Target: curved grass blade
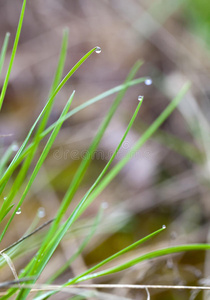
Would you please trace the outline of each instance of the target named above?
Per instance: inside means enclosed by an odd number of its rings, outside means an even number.
[[[134,249],[137,247],[150,239],[163,231],[166,227],[163,226],[162,228],[156,231],[141,239],[125,248],[121,250],[113,255],[102,261],[100,263],[89,269],[85,272],[69,281],[68,284],[72,284],[78,282],[79,279],[82,278],[92,272],[104,265],[113,260]]]
[[[14,44],[12,51],[11,57],[8,69],[4,82],[1,93],[0,98],[0,111],[4,100],[4,99],[8,84],[10,76],[11,71],[15,57],[19,40],[20,35],[23,21],[25,11],[26,1],[27,0],[23,0],[23,2],[20,16],[15,39]]]
[[[153,251],[145,254],[137,258],[131,260],[126,263],[120,265],[103,271],[88,275],[85,276],[81,278],[76,281],[77,283],[80,282],[91,279],[96,278],[107,275],[113,274],[117,272],[125,270],[143,261],[167,255],[182,252],[191,251],[206,250],[210,250],[210,244],[191,244],[187,245],[183,245],[171,247],[164,249]]]
[[[117,258],[130,251],[136,248],[137,247],[150,239],[160,233],[165,229],[164,225],[162,228],[143,238],[125,248],[121,250],[113,255],[102,261],[100,263],[89,269],[80,275],[72,279],[62,286],[64,287],[76,283],[84,280],[81,280],[88,275],[102,266]],[[56,293],[56,291],[52,291],[54,292],[50,292],[46,293],[44,297],[39,299],[48,299],[46,297],[48,297]]]

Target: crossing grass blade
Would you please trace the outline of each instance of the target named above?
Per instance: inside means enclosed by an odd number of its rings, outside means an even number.
[[[55,221],[52,226],[52,227],[51,231],[53,235],[56,229],[56,228],[60,222],[72,200],[75,193],[79,185],[82,180],[87,169],[91,161],[92,156],[95,151],[97,148],[103,136],[105,131],[109,124],[117,109],[123,98],[128,87],[127,83],[131,80],[132,80],[138,70],[142,64],[142,62],[138,61],[134,66],[130,72],[124,83],[124,89],[121,90],[118,94],[110,109],[105,118],[105,119],[99,129],[87,152],[74,177],[70,186],[65,195],[56,217]]]
[[[24,277],[25,272],[30,271],[28,274],[33,274],[32,276],[38,277],[41,273],[47,263],[60,242],[63,237],[74,221],[77,215],[80,208],[83,204],[85,200],[85,198],[84,197],[80,203],[66,222],[62,225],[60,229],[56,228],[56,229],[53,233],[53,235],[51,234],[47,237],[43,245],[38,252],[36,257],[28,266],[23,274]],[[141,106],[142,102],[139,102],[139,103],[135,112],[127,129],[125,134],[121,140],[119,145],[113,156],[110,160],[107,166],[102,172],[98,179],[99,180],[103,175],[106,171],[116,155],[129,131]],[[24,290],[26,291],[21,291],[19,295],[20,299],[24,299],[27,295],[29,291]],[[98,180],[97,182],[94,184],[97,184]],[[93,185],[92,190],[94,187]]]
[[[137,152],[147,141],[156,131],[161,125],[169,116],[171,114],[178,104],[183,98],[187,91],[189,90],[190,84],[188,81],[182,88],[178,94],[166,108],[161,114],[145,132],[136,143],[132,148],[126,155],[126,156],[117,163],[105,177],[95,189],[86,201],[86,202],[81,210],[79,216],[92,202],[105,188],[114,178],[121,170],[131,159]]]
[[[56,95],[68,80],[74,73],[86,60],[97,48],[98,47],[95,47],[82,57],[68,73],[60,83],[50,97],[47,103],[42,111],[31,128],[27,136],[19,150],[11,163],[11,166],[15,163],[17,159],[18,159],[25,148],[38,122],[51,107],[51,104]],[[9,206],[12,200],[19,189],[19,188],[22,183],[27,171],[30,166],[32,158],[35,153],[34,149],[38,146],[37,145],[40,141],[39,135],[37,135],[36,138],[36,142],[35,142],[33,147],[32,152],[29,157],[30,158],[27,158],[22,167],[17,178],[16,177],[15,185],[7,199],[4,203],[4,207]],[[2,209],[0,211],[0,222],[1,222],[3,218]],[[1,193],[6,183],[4,181],[1,186]],[[45,121],[43,122],[46,122],[46,118]]]
[[[125,248],[121,250],[113,255],[102,261],[98,264],[93,267],[90,268],[86,271],[80,275],[70,280],[65,284],[61,287],[65,287],[78,282],[83,281],[82,278],[86,278],[86,276],[94,271],[110,262],[119,257],[120,257],[126,253],[133,250],[134,249],[150,239],[160,233],[164,230],[165,230],[165,227],[162,227],[162,228],[143,238]],[[47,297],[48,297],[56,293],[56,291],[52,291],[54,292],[48,292],[44,294],[41,296],[35,298],[36,300],[47,299]]]
[[[103,215],[103,209],[102,206],[99,210],[98,214],[96,216],[92,226],[89,232],[83,241],[79,246],[77,250],[67,261],[59,270],[54,273],[48,281],[47,283],[51,283],[63,273],[71,264],[82,252],[88,244],[95,233],[102,219]]]
[[[113,94],[119,92],[124,89],[124,85],[122,84],[111,89],[89,100],[68,112],[65,117],[55,122],[46,129],[40,134],[40,139],[42,139],[53,130],[58,123],[66,120],[70,117],[93,104],[96,103]],[[23,150],[14,163],[9,165],[7,169],[3,175],[0,180],[0,186],[2,186],[11,176],[14,171],[17,167],[31,150],[34,146],[34,145],[33,141],[25,150]],[[140,78],[129,81],[127,84],[129,88],[130,87],[138,84],[144,82],[146,78]]]
[[[29,180],[27,185],[21,198],[12,215],[7,223],[4,228],[3,232],[1,234],[0,239],[1,241],[6,232],[18,209],[22,204],[28,192],[31,187],[33,182],[36,177],[38,172],[40,169],[50,150],[53,144],[55,139],[57,136],[62,125],[62,123],[58,123],[60,124],[56,126],[53,131],[47,142],[45,147],[41,154],[39,159]],[[76,91],[73,91],[60,117],[63,117],[68,111],[72,102],[75,92]],[[4,211],[4,204],[2,207]]]

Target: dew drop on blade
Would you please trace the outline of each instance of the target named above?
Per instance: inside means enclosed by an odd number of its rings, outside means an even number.
[[[143,96],[139,95],[138,97],[138,101],[142,101],[143,100]]]
[[[162,225],[162,229],[166,229],[166,225]]]
[[[6,198],[8,197],[4,197],[4,200],[8,199]]]
[[[148,86],[152,84],[152,82],[153,82],[151,78],[148,78],[144,81],[145,85],[149,85]]]
[[[101,53],[101,48],[97,46],[95,50],[95,51],[97,54]]]
[[[17,214],[21,214],[21,208],[19,207],[16,213]]]
[[[37,214],[39,218],[44,218],[45,216],[45,209],[42,207],[41,206],[38,210]]]

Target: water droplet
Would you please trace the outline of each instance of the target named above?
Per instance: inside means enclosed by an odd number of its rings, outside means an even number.
[[[139,95],[138,97],[138,101],[142,101],[143,100],[143,96]]]
[[[8,199],[6,198],[8,197],[4,197],[4,200]]]
[[[97,46],[95,50],[95,51],[97,54],[101,53],[101,48]]]
[[[101,206],[103,209],[107,209],[109,205],[108,204],[107,202],[102,202]]]
[[[21,209],[20,206],[16,212],[16,214],[21,214]]]
[[[166,229],[166,225],[162,225],[162,229]]]
[[[12,146],[12,150],[15,152],[16,150],[17,152],[19,148],[17,144],[13,144]]]
[[[46,214],[45,212],[45,208],[42,207],[41,206],[38,210],[37,214],[39,218],[44,218]]]
[[[149,85],[148,86],[152,84],[153,82],[151,78],[148,78],[144,81],[145,85]]]

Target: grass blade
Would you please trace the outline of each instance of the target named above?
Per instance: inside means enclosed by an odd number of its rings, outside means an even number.
[[[129,261],[128,262],[112,268],[96,273],[85,276],[79,279],[77,282],[81,282],[87,280],[100,277],[103,276],[112,274],[121,271],[125,270],[143,261],[167,255],[176,253],[189,251],[206,250],[210,250],[210,244],[191,244],[187,245],[184,245],[176,246],[164,249],[153,251],[145,254],[139,257]]]
[[[66,116],[62,118],[55,122],[40,134],[40,138],[43,138],[52,131],[59,122],[63,122],[64,121],[78,112],[95,103],[104,99],[104,98],[109,96],[124,89],[124,85],[122,84],[103,93],[91,99],[83,104],[80,105],[72,110],[66,114]],[[14,163],[9,166],[0,180],[0,186],[2,186],[9,178],[15,169],[22,161],[25,157],[32,149],[34,147],[34,143],[33,143],[29,145],[27,149],[23,150]],[[132,80],[128,82],[128,87],[133,86],[138,84],[144,82],[146,78],[137,78],[139,79]]]
[[[19,150],[12,161],[10,165],[11,166],[13,165],[20,156],[25,148],[30,138],[32,133],[36,126],[38,122],[48,109],[49,109],[52,102],[55,97],[60,90],[72,75],[85,61],[97,48],[98,47],[96,47],[91,50],[78,61],[75,66],[71,69],[58,86],[55,90],[42,111],[31,128],[27,136]],[[3,202],[5,206],[8,200],[8,203],[12,201],[16,192],[19,188],[22,182],[23,182],[23,178],[25,178],[25,174],[28,169],[30,165],[30,157],[24,164],[20,172],[19,177],[15,183],[15,189],[11,191],[11,195],[8,197],[6,202]],[[3,184],[0,183],[1,193],[6,183],[4,181]],[[2,219],[2,208],[0,211],[0,222]],[[33,147],[36,148],[36,142]],[[37,144],[39,141],[38,139]]]
[[[10,76],[11,71],[15,57],[19,40],[20,35],[23,21],[25,11],[26,1],[27,0],[23,0],[23,2],[20,16],[15,39],[14,44],[12,51],[12,52],[8,69],[4,82],[1,93],[0,98],[0,111],[4,100],[4,99],[8,84]]]
[[[56,227],[56,231],[53,232],[53,236],[51,233],[47,239],[46,240],[44,244],[40,249],[34,262],[30,264],[30,274],[34,274],[31,276],[39,276],[55,250],[61,240],[69,228],[76,218],[80,209],[88,196],[88,195],[85,196],[70,217],[66,222],[61,228],[59,231]],[[140,108],[142,103],[142,101],[140,101],[135,112],[121,141],[115,152],[107,165],[102,172],[98,178],[95,183],[89,191],[90,194],[92,190],[93,190],[95,186],[106,171],[116,155],[120,148],[131,127]],[[24,293],[24,295],[28,293],[28,291],[24,291],[19,294],[20,299],[22,299],[23,295]],[[44,258],[43,256],[43,251],[45,254]],[[24,272],[23,275],[24,277]]]
[[[8,45],[10,35],[11,34],[7,32],[5,36],[5,37],[2,48],[0,56],[0,76],[1,74],[1,73],[3,66],[5,58]]]
[[[47,142],[45,147],[37,163],[31,176],[27,185],[21,198],[12,215],[7,223],[4,228],[3,232],[1,234],[0,239],[1,241],[6,232],[19,207],[21,206],[33,182],[36,176],[42,165],[48,154],[61,127],[62,123],[60,123],[60,124],[56,126]],[[61,115],[62,118],[68,111],[72,102],[75,92],[76,91],[73,91]],[[2,210],[4,210],[4,205],[3,203]],[[7,206],[9,204],[11,203],[7,202]]]
[[[143,238],[134,243],[127,247],[121,250],[113,255],[102,261],[100,263],[89,269],[85,272],[69,281],[68,284],[72,284],[80,281],[80,278],[84,278],[85,276],[99,268],[104,265],[113,260],[134,249],[140,245],[147,241],[161,232],[167,227],[163,226],[162,228]]]
[[[90,241],[93,236],[95,233],[100,223],[102,218],[103,210],[104,209],[100,208],[98,213],[91,228],[89,233],[78,248],[77,250],[71,257],[59,270],[55,272],[47,283],[51,283],[65,271],[78,256],[78,255],[82,253],[82,252]]]
[[[72,200],[75,193],[90,163],[92,155],[97,148],[102,137],[111,120],[119,105],[128,87],[127,84],[135,75],[137,71],[140,67],[142,63],[140,61],[135,64],[130,73],[126,79],[124,85],[124,89],[121,90],[117,96],[110,109],[104,121],[99,129],[97,134],[90,146],[87,152],[87,153],[78,169],[68,190],[67,191],[57,215],[56,218],[55,222],[53,224],[51,232],[54,233],[55,230],[65,213],[69,205]],[[139,109],[141,104],[140,102]]]
[[[83,207],[83,212],[91,203],[104,189],[113,179],[129,161],[134,155],[141,147],[155,132],[160,126],[168,117],[173,111],[189,89],[190,85],[190,83],[186,83],[175,98],[173,100],[153,123],[145,132],[132,148],[122,160],[116,164],[113,168],[101,182],[96,188],[87,200],[84,206]]]

